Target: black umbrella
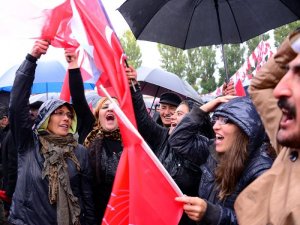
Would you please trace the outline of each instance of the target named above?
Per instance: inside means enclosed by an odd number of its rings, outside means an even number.
[[[299,19],[300,17],[300,0],[143,0],[127,0],[119,9],[137,39],[152,41],[165,44],[183,49],[187,49],[201,46],[218,45],[228,44],[241,43],[272,29]],[[223,48],[222,48],[223,57],[225,60]],[[225,63],[225,70],[227,69]]]
[[[137,71],[137,80],[140,84],[142,93],[146,95],[150,95],[156,97],[160,96],[163,92],[174,92],[179,95],[184,99],[192,99],[202,104],[202,100],[196,90],[194,90],[192,86],[175,74],[161,69],[160,68],[156,68],[140,67]]]

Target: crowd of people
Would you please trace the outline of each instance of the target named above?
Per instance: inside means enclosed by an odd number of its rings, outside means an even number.
[[[138,130],[162,164],[184,194],[173,199],[182,205],[184,212],[179,225],[200,224],[243,224],[264,224],[285,225],[300,224],[298,192],[297,187],[299,181],[300,119],[300,29],[290,34],[277,51],[259,71],[253,79],[249,88],[250,97],[236,97],[233,82],[224,85],[222,95],[204,104],[190,100],[184,100],[175,93],[168,92],[160,96],[160,105],[157,115],[150,115],[147,111],[137,79],[136,70],[131,66],[124,68],[130,87],[133,106]],[[37,40],[32,49],[18,69],[11,94],[9,107],[0,104],[0,140],[1,158],[0,223],[20,225],[54,225],[89,225],[101,223],[110,197],[117,168],[123,149],[122,138],[116,116],[109,106],[111,102],[106,96],[99,100],[95,109],[91,109],[85,98],[82,78],[75,49],[65,49],[65,56],[68,66],[69,85],[73,104],[59,99],[55,99],[28,104],[38,59],[47,52],[50,42],[43,40]],[[118,99],[113,99],[118,105]]]

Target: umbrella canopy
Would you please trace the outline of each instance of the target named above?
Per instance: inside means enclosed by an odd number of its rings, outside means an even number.
[[[66,74],[66,70],[64,66],[58,61],[38,61],[37,63],[38,65],[36,69],[35,77],[32,89],[32,94],[52,92],[59,92],[61,91],[64,80]],[[20,65],[19,64],[13,66],[2,75],[0,77],[0,90],[9,91],[11,90],[15,78],[15,74]],[[90,83],[84,83],[85,89],[94,89],[94,84]]]
[[[60,93],[54,92],[49,92],[51,93],[46,93],[34,94],[30,96],[29,100],[30,104],[34,102],[39,101],[45,102],[46,100],[53,99],[59,99],[60,97]],[[86,91],[85,94],[86,99],[88,104],[91,104],[92,107],[95,108],[97,103],[101,98],[102,97],[98,95],[97,91],[93,91],[94,90],[90,91]]]
[[[189,98],[194,100],[200,103],[203,103],[198,93],[185,81],[180,78],[175,74],[168,72],[158,68],[140,67],[137,71],[137,79],[141,85],[141,89],[142,93],[146,95],[150,95],[155,97],[159,97],[162,93],[167,92],[174,92],[178,94],[185,99]]]
[[[272,29],[299,19],[300,17],[300,0],[171,0],[149,0],[145,1],[137,0],[127,0],[119,9],[137,39],[152,41],[169,45],[183,49],[187,49],[196,47],[203,46],[233,43],[241,43]]]

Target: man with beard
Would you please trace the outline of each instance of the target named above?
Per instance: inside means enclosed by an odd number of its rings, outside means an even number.
[[[252,81],[249,92],[256,107],[259,112],[272,145],[277,152],[278,156],[271,169],[256,180],[241,193],[235,204],[235,208],[239,224],[244,225],[255,225],[262,224],[285,225],[300,224],[300,193],[299,191],[300,179],[300,100],[300,30],[299,28],[284,41],[278,51],[259,71]]]

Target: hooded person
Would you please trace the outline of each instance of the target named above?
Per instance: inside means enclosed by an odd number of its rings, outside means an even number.
[[[299,190],[300,180],[300,112],[300,78],[300,27],[298,29],[289,34],[274,54],[268,60],[253,78],[249,87],[249,93],[260,115],[271,143],[278,155],[277,156],[272,168],[247,187],[239,196],[235,204],[235,209],[239,224],[244,225],[258,225],[262,224],[285,225],[292,225],[300,224],[300,194]]]
[[[205,117],[201,118],[201,115],[214,111],[212,118],[213,129],[215,133],[215,138],[213,143],[210,148],[210,153],[206,163],[201,166],[202,174],[199,187],[198,197],[193,197],[185,196],[176,198],[176,200],[183,203],[183,209],[190,219],[196,221],[200,224],[237,224],[237,220],[235,214],[233,206],[238,194],[259,176],[271,167],[273,161],[262,146],[264,135],[264,128],[257,112],[249,97],[222,96],[215,99],[198,108],[194,108],[190,114],[184,117],[174,132],[189,121],[203,120]]]
[[[25,60],[16,72],[16,76],[12,90],[9,113],[12,134],[18,153],[18,177],[10,211],[9,222],[12,224],[41,224],[45,225],[56,224],[60,225],[79,224],[95,224],[95,216],[94,207],[92,199],[92,176],[88,153],[85,147],[79,144],[74,137],[77,127],[77,118],[73,107],[68,103],[62,100],[56,99],[48,100],[42,104],[38,112],[38,115],[33,128],[29,113],[29,107],[28,102],[37,64],[36,63],[37,59],[47,51],[49,44],[47,41],[37,40],[34,45],[31,53],[27,55]]]

